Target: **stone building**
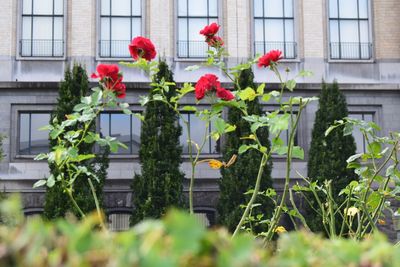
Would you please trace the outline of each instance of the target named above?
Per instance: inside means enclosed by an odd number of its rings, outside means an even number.
[[[392,130],[400,130],[400,118],[396,111],[400,105],[400,28],[398,22],[400,6],[397,0],[2,0],[0,19],[0,132],[8,135],[4,147],[7,156],[0,166],[0,187],[7,192],[19,192],[23,194],[26,214],[40,213],[43,205],[43,189],[32,189],[32,183],[48,174],[47,162],[34,162],[34,154],[47,149],[47,133],[36,130],[48,122],[49,114],[56,102],[58,84],[63,78],[64,71],[75,61],[85,65],[89,73],[93,72],[99,63],[117,63],[122,60],[130,61],[127,45],[132,38],[138,35],[149,37],[155,44],[159,55],[166,58],[172,68],[177,82],[195,82],[205,72],[217,73],[228,88],[233,86],[214,69],[203,69],[188,73],[185,68],[203,60],[207,48],[198,32],[205,25],[215,21],[221,25],[221,33],[230,56],[225,59],[230,66],[242,62],[258,53],[263,53],[271,49],[282,49],[285,57],[281,65],[290,68],[294,72],[304,69],[313,71],[314,76],[298,80],[297,94],[307,96],[317,95],[323,78],[327,83],[336,79],[346,96],[351,115],[378,123],[383,128],[382,135],[386,135]],[[131,208],[131,194],[130,185],[134,172],[140,171],[137,152],[139,143],[140,123],[126,115],[111,113],[103,113],[98,120],[99,130],[121,138],[130,149],[112,155],[108,180],[106,184],[106,203],[111,219],[122,228]],[[207,219],[211,221],[215,219],[215,205],[217,200],[219,172],[205,166],[199,168],[196,179],[195,206],[198,212],[207,214]],[[135,111],[142,111],[137,98],[148,91],[148,79],[140,70],[122,68],[128,87],[127,100]],[[300,123],[297,135],[297,143],[304,148],[307,156],[317,104],[311,104],[305,111]],[[283,158],[274,157],[273,179],[278,192],[282,185],[285,164]],[[256,82],[268,82],[268,88],[277,87],[277,81],[268,70],[254,68]],[[295,160],[293,169],[306,175],[306,160]],[[219,153],[211,143],[202,157],[220,157]],[[366,148],[361,136],[356,134],[358,150],[362,151]],[[185,161],[181,167],[189,173],[189,164]],[[292,176],[295,181],[297,176],[294,171]],[[265,106],[266,111],[274,106]],[[197,127],[194,119],[192,127]]]

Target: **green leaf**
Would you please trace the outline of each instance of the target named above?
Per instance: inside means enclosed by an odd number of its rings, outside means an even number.
[[[225,131],[226,124],[224,120],[220,118],[216,118],[218,119],[215,119],[213,125],[219,134],[223,134]]]
[[[196,112],[197,110],[197,108],[193,106],[184,106],[180,109],[183,111]]]
[[[303,161],[304,157],[304,151],[301,147],[297,146],[294,146],[292,152],[292,157],[295,158],[302,159]]]
[[[286,87],[287,87],[289,91],[293,91],[296,86],[296,82],[293,78],[292,80],[288,80],[286,83]]]
[[[263,83],[259,85],[256,91],[258,92],[256,93],[260,95],[264,94],[265,84],[266,83]]]
[[[371,154],[376,155],[380,153],[381,149],[381,144],[375,141],[376,142],[371,142],[367,147],[367,149]]]
[[[360,154],[356,154],[349,157],[346,161],[348,163],[352,162],[359,158],[364,154],[362,153],[358,153]]]
[[[353,124],[347,123],[346,123],[343,130],[343,135],[346,136],[351,135],[353,131]]]
[[[246,100],[253,101],[257,96],[256,92],[252,88],[248,87],[247,88],[238,92],[238,94],[241,100]]]
[[[55,179],[52,173],[47,179],[46,186],[50,188],[54,186],[55,182]]]
[[[43,186],[48,182],[45,180],[38,180],[38,181],[34,183],[33,188],[35,188]]]
[[[313,76],[313,72],[305,70],[301,70],[298,75],[298,76],[303,77],[308,77]]]
[[[129,104],[127,103],[119,103],[119,107],[123,109],[129,108]]]
[[[246,145],[241,145],[238,150],[238,154],[242,154],[245,153],[249,148],[250,150],[250,146]]]
[[[263,99],[261,100],[265,102],[269,102],[269,101],[271,98],[271,94],[267,93],[269,94],[264,94],[261,99]]]
[[[280,131],[287,130],[289,125],[290,114],[287,113],[287,114],[280,115],[270,118],[269,122],[270,130],[272,134],[276,134],[280,132]]]
[[[147,96],[140,96],[139,103],[142,105],[140,106],[145,106],[149,101],[149,97]]]
[[[158,101],[162,101],[164,99],[162,95],[158,94],[154,94],[152,98],[154,100]]]

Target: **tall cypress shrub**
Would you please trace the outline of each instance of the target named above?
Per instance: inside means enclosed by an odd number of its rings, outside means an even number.
[[[141,141],[139,153],[141,168],[141,174],[135,174],[132,186],[133,192],[133,204],[134,208],[130,223],[134,224],[145,218],[160,218],[166,211],[166,209],[172,206],[177,207],[183,207],[183,184],[184,175],[180,170],[182,148],[179,140],[182,130],[178,122],[178,117],[176,113],[164,103],[157,101],[147,103],[141,130]],[[173,74],[169,69],[166,61],[160,61],[158,68],[160,68],[155,78],[156,82],[173,82]],[[176,94],[176,90],[175,86],[170,86],[167,95],[168,100]],[[150,92],[151,96],[156,93],[153,88]]]
[[[64,120],[65,115],[73,113],[73,109],[76,104],[80,103],[82,97],[87,95],[89,91],[89,83],[86,71],[82,66],[75,64],[71,70],[69,69],[65,71],[64,81],[62,81],[59,90],[59,95],[57,101],[57,106],[51,115],[50,124],[56,119],[60,121]],[[51,188],[47,188],[45,197],[44,216],[48,219],[52,219],[64,216],[67,211],[71,212],[79,217],[79,213],[76,211],[67,195],[58,184]],[[81,163],[97,176],[99,182],[95,181],[93,182],[100,205],[102,205],[103,201],[102,193],[103,189],[103,185],[107,175],[107,171],[109,162],[108,157],[109,152],[105,151],[97,155],[95,159]],[[86,213],[96,209],[95,204],[86,175],[82,174],[77,179],[74,184],[73,193],[75,199],[82,211]],[[83,142],[79,148],[79,154],[88,154],[93,152],[94,144],[88,144]],[[58,171],[53,164],[49,164],[50,172],[54,177],[58,177]],[[68,128],[67,131],[72,130],[77,130],[83,126],[78,124]],[[58,140],[50,140],[50,147],[57,145]],[[93,124],[91,130],[95,130],[95,124]],[[64,173],[64,176],[68,175]]]
[[[345,97],[339,89],[337,82],[335,80],[333,84],[328,85],[323,81],[322,88],[319,98],[319,108],[317,112],[312,132],[312,139],[310,147],[308,163],[308,177],[313,181],[317,181],[321,184],[326,180],[332,180],[332,194],[338,204],[341,199],[338,195],[340,191],[348,185],[351,181],[357,179],[352,169],[346,169],[347,164],[346,160],[352,155],[356,153],[356,146],[355,141],[352,135],[344,136],[342,131],[338,129],[333,130],[328,136],[325,136],[325,132],[334,122],[348,116],[348,111]],[[307,221],[311,229],[315,231],[322,231],[322,218],[315,213],[306,203],[307,214]],[[316,207],[316,203],[311,200],[311,204]]]
[[[245,195],[244,193],[254,188],[255,183],[258,172],[258,165],[261,161],[262,155],[258,152],[254,150],[250,150],[245,153],[238,156],[236,162],[228,168],[221,168],[221,173],[222,177],[219,182],[220,194],[218,205],[218,220],[220,224],[226,226],[230,231],[234,231],[244,211],[240,206],[247,203],[252,195]],[[222,150],[224,162],[228,162],[234,154],[238,154],[238,148],[243,144],[249,142],[240,138],[242,137],[249,136],[251,132],[249,123],[242,119],[242,114],[238,109],[230,108],[228,114],[228,122],[236,126],[236,130],[230,133],[226,134],[226,141]],[[256,203],[260,203],[261,206],[254,208],[252,214],[254,215],[258,214],[271,215],[273,208],[272,202],[266,196],[258,196]],[[242,90],[248,87],[255,89],[255,85],[253,81],[254,75],[251,69],[241,71],[238,82]],[[260,191],[264,191],[272,187],[272,180],[271,176],[272,164],[271,158],[265,167],[261,181]],[[249,115],[260,115],[262,111],[260,103],[256,100],[247,103]],[[257,134],[264,146],[270,147],[268,127],[258,129]],[[265,226],[261,225],[251,229],[255,232],[260,232],[266,230]]]

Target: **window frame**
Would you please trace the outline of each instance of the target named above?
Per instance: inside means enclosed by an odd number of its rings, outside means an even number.
[[[207,57],[207,53],[205,51],[205,56],[203,57],[180,57],[178,56],[179,50],[179,0],[174,0],[174,35],[174,46],[173,44],[174,50],[174,61],[177,62],[199,62],[203,61],[208,58]],[[222,39],[224,35],[224,33],[223,28],[221,24],[221,21],[223,21],[223,4],[221,0],[216,0],[217,2],[217,19],[216,17],[217,22],[221,26],[218,32],[218,37],[219,35]],[[192,16],[193,17],[186,15],[188,16],[183,16],[183,18],[205,18],[209,19],[214,17]],[[209,10],[207,10],[207,15],[209,12]],[[189,0],[184,0],[187,1],[191,1]]]
[[[112,61],[118,61],[125,60],[125,61],[131,58],[130,56],[124,57],[112,57],[110,52],[110,56],[102,56],[100,55],[101,51],[101,44],[100,46],[101,38],[101,0],[97,0],[96,3],[96,53],[95,60],[98,61],[105,61],[103,60]],[[141,16],[114,16],[110,15],[104,17],[123,17],[130,18],[132,24],[132,18],[140,18],[141,20],[141,29],[140,27],[141,36],[145,36],[146,34],[145,30],[146,28],[146,1],[144,0],[140,0],[141,8],[140,7],[141,12]],[[131,5],[132,7],[132,0],[130,0]],[[111,23],[110,22],[110,27],[111,27]],[[111,4],[111,0],[107,0],[110,1]],[[109,40],[110,42],[113,40]],[[128,52],[128,47],[127,50]]]
[[[35,15],[41,17],[41,16],[52,17],[62,16],[63,20],[63,45],[62,56],[57,57],[53,56],[21,56],[22,52],[21,45],[23,29],[23,0],[19,0],[17,3],[18,14],[17,23],[17,27],[16,50],[16,60],[37,61],[45,60],[48,61],[64,61],[67,56],[67,45],[68,41],[67,36],[68,9],[67,0],[60,0],[64,2],[63,3],[63,15]],[[32,17],[34,17],[33,10],[32,11]],[[53,27],[54,25],[54,19],[53,21]],[[33,40],[32,37],[31,35],[31,40]],[[33,26],[31,24],[31,29]],[[53,32],[54,34],[54,27]],[[53,8],[54,11],[54,5]],[[53,46],[54,48],[54,43]],[[32,55],[32,50],[31,53]]]
[[[300,51],[299,47],[298,36],[299,27],[298,22],[297,13],[299,9],[297,0],[293,0],[293,17],[290,18],[286,17],[274,17],[268,19],[282,19],[284,24],[287,19],[293,20],[293,42],[295,47],[294,52],[295,56],[290,58],[285,58],[287,57],[282,58],[281,62],[299,62],[299,55]],[[251,51],[251,55],[254,56],[256,55],[255,42],[255,20],[256,18],[254,12],[255,5],[254,2],[256,0],[252,0],[250,3],[250,11],[249,9],[251,20],[251,45],[250,43]],[[265,20],[269,18],[264,16],[257,19],[263,19],[263,30],[264,28],[263,34],[265,35]],[[262,0],[263,7],[266,0]],[[264,50],[265,48],[265,42],[264,40]],[[285,37],[285,31],[284,33],[284,39]],[[269,51],[265,51],[266,54]],[[283,1],[283,6],[284,4],[284,0]],[[265,36],[263,39],[265,40]],[[264,15],[264,8],[263,13]],[[284,11],[284,6],[283,8]]]
[[[330,12],[329,1],[340,1],[338,0],[326,0],[326,6],[325,10],[326,14],[327,40],[327,56],[328,63],[373,63],[375,60],[374,32],[372,20],[374,19],[372,9],[373,11],[373,1],[367,0],[367,13],[368,17],[366,20],[368,21],[368,29],[370,57],[368,59],[356,58],[352,59],[348,58],[341,59],[337,58],[332,58],[331,45],[331,30],[330,23],[331,19],[330,16]],[[333,20],[341,21],[342,20],[357,20],[359,26],[360,18],[341,19],[338,17]],[[357,5],[359,5],[359,0],[357,0]],[[339,12],[339,5],[338,7],[338,14]],[[360,29],[358,33],[360,36]],[[340,37],[340,30],[339,32],[339,39]],[[338,22],[338,27],[340,27],[339,24]]]
[[[37,154],[36,155],[32,154],[20,154],[20,146],[19,142],[20,138],[20,113],[47,113],[51,114],[53,112],[54,104],[11,104],[11,126],[10,143],[11,147],[10,152],[10,162],[14,162],[16,160],[23,160],[27,159],[31,160],[35,158]]]

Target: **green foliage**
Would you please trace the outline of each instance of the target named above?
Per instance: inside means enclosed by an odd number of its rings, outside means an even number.
[[[78,65],[74,65],[72,71],[68,69],[65,73],[65,77],[60,86],[56,109],[53,111],[50,122],[54,127],[60,122],[64,121],[67,115],[72,114],[75,106],[81,102],[81,98],[86,96],[89,92],[89,84],[86,72],[82,66]],[[78,212],[72,204],[63,186],[53,186],[47,188],[45,199],[44,216],[48,219],[53,219],[59,217],[63,217],[67,211],[73,212],[75,215],[79,216]],[[102,203],[102,193],[103,185],[107,175],[107,170],[109,161],[108,156],[109,152],[106,148],[103,152],[95,156],[92,160],[88,160],[79,163],[79,166],[87,168],[88,172],[93,172],[98,179],[94,184],[98,198],[100,203]],[[95,209],[95,203],[91,193],[88,181],[89,177],[88,174],[82,173],[77,178],[72,190],[76,201],[81,209],[85,212],[89,212]],[[51,131],[52,138],[50,138],[50,147],[54,148],[60,145],[62,141],[58,138],[54,138],[54,133],[61,134],[61,132],[70,133],[81,131],[84,127],[84,123],[82,122],[67,126],[61,131]],[[94,142],[88,143],[83,141],[74,153],[82,155],[91,155],[94,149]],[[49,167],[54,181],[61,173],[64,175],[65,180],[71,179],[65,171],[60,171],[55,164],[49,161]],[[88,130],[95,131],[95,124],[91,123]],[[51,185],[53,182],[46,182]]]
[[[339,239],[331,240],[323,239],[319,236],[303,232],[284,233],[278,241],[276,250],[262,247],[260,242],[252,236],[245,234],[239,234],[233,239],[224,229],[214,230],[207,230],[192,216],[172,210],[162,221],[156,220],[145,221],[126,232],[112,233],[102,231],[97,228],[98,222],[98,216],[89,216],[79,222],[73,222],[60,219],[54,222],[42,221],[40,217],[33,218],[27,222],[9,226],[0,225],[0,239],[2,251],[0,259],[0,266],[30,267],[53,266],[105,266],[178,267],[239,267],[243,266],[254,267],[309,266],[320,267],[355,266],[397,266],[400,261],[400,247],[391,245],[382,235],[377,234],[361,242],[348,239]],[[0,203],[0,212],[11,210],[14,215],[19,213],[14,200],[13,203]]]
[[[175,111],[164,102],[158,101],[151,101],[147,103],[141,130],[141,144],[139,153],[141,165],[141,174],[136,174],[134,178],[132,186],[133,192],[133,204],[134,208],[131,222],[134,224],[145,218],[159,218],[165,213],[167,208],[172,206],[179,207],[183,207],[183,183],[184,175],[180,170],[182,148],[179,140],[182,130],[178,123],[178,116]],[[168,89],[163,88],[167,101],[176,95],[176,90],[173,80],[173,75],[166,62],[162,61],[158,65],[159,72],[155,75],[153,84],[167,84]],[[159,87],[153,87],[150,93],[150,99],[158,94]]]
[[[227,227],[231,231],[233,232],[243,213],[242,205],[249,202],[251,195],[246,193],[253,188],[257,177],[258,169],[255,164],[257,164],[261,161],[262,155],[259,151],[252,149],[244,153],[245,148],[248,148],[252,140],[243,140],[243,137],[250,136],[252,133],[249,122],[242,118],[242,112],[236,108],[229,108],[228,117],[228,122],[237,128],[233,131],[226,134],[225,144],[223,148],[223,158],[226,163],[232,156],[239,153],[238,157],[235,163],[229,167],[220,169],[222,177],[219,182],[220,190],[220,196],[218,205],[219,223]],[[239,96],[243,96],[254,93],[255,85],[253,81],[254,75],[250,68],[241,71],[238,81],[240,88],[247,88],[238,92]],[[258,195],[256,202],[262,205],[252,209],[252,215],[262,214],[263,218],[258,219],[266,219],[270,217],[273,210],[273,203],[265,196]],[[272,166],[272,160],[270,159],[265,167],[261,181],[260,190],[265,191],[272,186],[271,172]],[[249,116],[262,114],[262,110],[257,98],[253,98],[246,102]],[[263,146],[269,150],[270,146],[268,127],[263,127],[256,130],[257,135]],[[266,231],[266,225],[255,225],[256,223],[248,224],[254,232]]]
[[[316,181],[321,184],[326,180],[332,180],[332,195],[334,200],[339,204],[342,200],[338,195],[340,191],[346,187],[349,183],[357,178],[353,171],[347,168],[347,159],[356,152],[356,147],[354,139],[351,135],[344,136],[342,132],[338,130],[333,130],[327,137],[324,132],[336,121],[348,116],[348,111],[346,101],[344,95],[340,92],[337,82],[330,85],[323,83],[319,99],[319,108],[317,112],[312,133],[312,139],[310,147],[308,163],[308,176],[311,181]],[[315,213],[309,205],[306,205],[308,215],[306,217],[308,223],[311,229],[315,231],[322,231],[322,219],[320,215]],[[312,206],[317,207],[317,203],[312,200],[310,200]]]

